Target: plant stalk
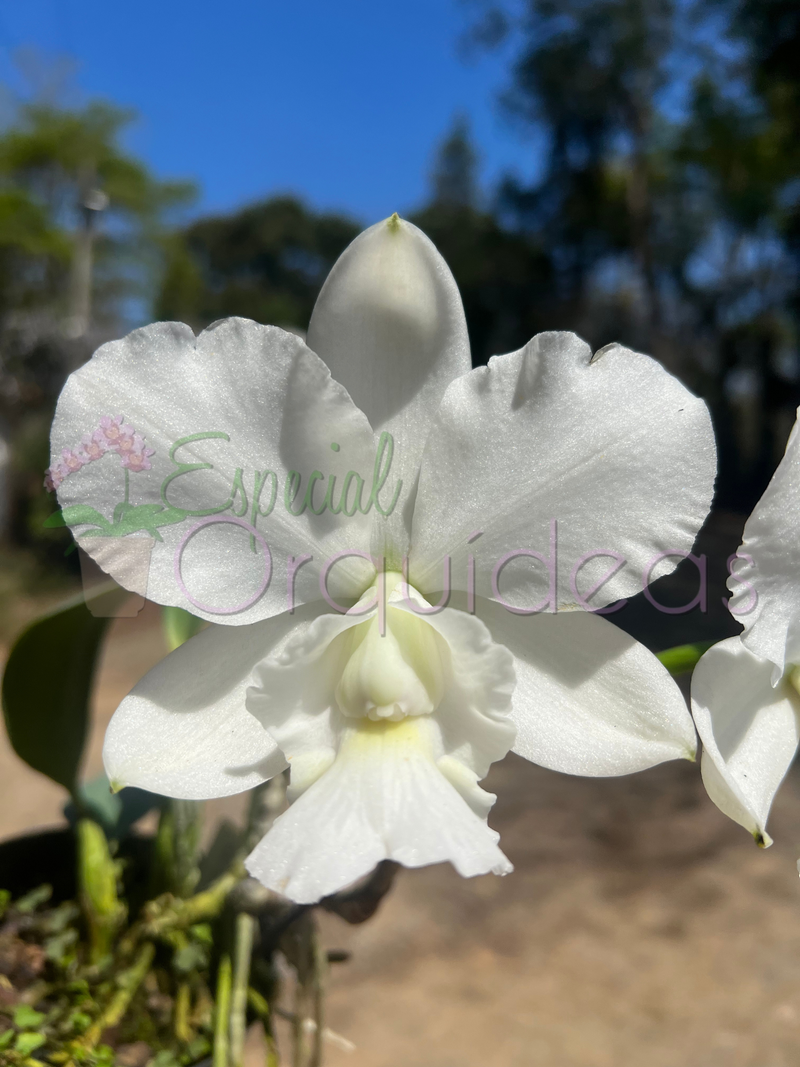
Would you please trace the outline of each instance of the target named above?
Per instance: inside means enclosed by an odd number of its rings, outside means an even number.
[[[111,857],[105,833],[99,824],[88,818],[83,818],[77,824],[78,854],[78,868],[81,902],[90,932],[90,962],[95,965],[100,965],[110,957],[115,937],[126,917],[126,908],[119,900],[117,893],[117,866]]]
[[[247,993],[250,973],[251,960],[256,923],[256,918],[242,911],[236,918],[233,984],[231,1001],[230,1024],[230,1060],[232,1067],[242,1067],[246,1028]]]
[[[90,1052],[97,1043],[105,1030],[119,1023],[130,1005],[132,999],[145,977],[152,963],[155,952],[155,946],[148,942],[140,950],[133,964],[118,976],[117,983],[119,988],[97,1020],[88,1028],[81,1040],[81,1047]]]
[[[185,900],[179,900],[168,897],[159,902],[163,909],[149,915],[136,932],[148,938],[162,937],[176,929],[184,929],[197,923],[216,918],[221,911],[229,892],[241,881],[244,871],[237,867],[223,875],[207,889]]]
[[[184,981],[178,987],[175,1000],[174,1021],[174,1031],[178,1040],[185,1044],[190,1043],[194,1036],[194,1032],[189,1022],[191,1003],[191,995],[189,983]]]
[[[267,1049],[266,1067],[279,1067],[278,1051],[273,1028],[272,1013],[269,1003],[255,988],[249,987],[247,991],[247,999],[250,1006],[260,1018],[264,1027],[265,1040]]]
[[[230,1018],[232,972],[230,955],[226,953],[221,956],[219,965],[216,992],[216,1002],[212,1067],[229,1067],[229,1043],[228,1039]]]

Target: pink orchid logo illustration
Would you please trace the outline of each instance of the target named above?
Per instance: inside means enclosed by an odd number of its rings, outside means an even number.
[[[125,422],[123,414],[117,416],[103,416],[97,429],[83,436],[79,445],[72,449],[63,449],[61,458],[46,471],[44,485],[48,491],[54,491],[61,485],[65,478],[90,463],[100,459],[109,452],[120,456],[122,468],[136,473],[151,469],[150,457],[156,452],[147,447],[143,436],[135,431],[133,427]]]

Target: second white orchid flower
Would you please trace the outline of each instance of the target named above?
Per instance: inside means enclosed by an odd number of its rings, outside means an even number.
[[[724,813],[747,829],[762,847],[772,843],[765,827],[774,797],[793,760],[800,740],[800,431],[796,421],[787,444],[785,454],[768,487],[746,523],[735,570],[728,583],[733,594],[728,607],[744,628],[743,633],[712,646],[699,661],[692,679],[692,710],[703,745],[701,768],[708,795]]]
[[[120,503],[119,465],[103,457],[60,479],[59,499],[84,548],[123,583],[134,584],[122,545],[149,539],[152,547],[144,592],[156,602],[182,606],[214,623],[154,668],[121,704],[109,726],[103,755],[110,779],[176,797],[201,799],[247,790],[291,766],[290,804],[246,864],[264,884],[299,902],[311,902],[342,888],[386,857],[412,867],[449,859],[464,876],[512,869],[486,819],[494,799],[477,784],[510,749],[544,766],[574,774],[615,776],[695,753],[695,732],[678,688],[652,653],[591,610],[638,592],[660,560],[662,574],[688,552],[711,504],[716,452],[706,407],[650,358],[613,344],[595,355],[572,333],[540,334],[522,349],[472,371],[464,314],[453,276],[427,237],[395,216],[363,233],[340,257],[319,296],[306,343],[288,332],[237,319],[216,324],[196,338],[187,326],[160,323],[105,346],[67,381],[52,430],[54,461],[107,415],[121,413],[154,451]]]

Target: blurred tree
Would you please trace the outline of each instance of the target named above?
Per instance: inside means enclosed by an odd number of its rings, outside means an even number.
[[[525,234],[509,231],[491,214],[468,207],[443,205],[435,201],[411,216],[411,220],[423,230],[437,246],[453,273],[463,300],[471,344],[473,365],[485,363],[491,355],[514,350],[522,346],[536,333],[553,327],[552,317],[548,315],[548,296],[553,290],[553,275],[551,262],[534,239]]]
[[[687,293],[693,306],[698,336],[715,356],[704,389],[715,413],[721,453],[719,500],[748,508],[758,498],[781,455],[800,397],[797,340],[800,302],[800,204],[800,68],[800,6],[781,0],[731,0],[709,5],[715,14],[724,13],[729,60],[701,72],[694,83],[690,107],[676,155],[688,194],[701,209],[705,222],[687,267]]]
[[[353,221],[334,214],[316,214],[292,197],[278,197],[252,205],[230,215],[200,219],[175,236],[169,247],[169,260],[156,303],[157,318],[184,320],[198,329],[221,317],[235,314],[269,324],[306,329],[318,290],[336,259],[361,228]]]
[[[733,34],[746,42],[749,52],[754,90],[769,123],[769,133],[777,180],[782,185],[781,210],[781,229],[800,270],[800,189],[797,184],[800,173],[800,4],[795,0],[740,0],[732,25]],[[800,314],[800,285],[794,287],[793,304],[796,312]]]
[[[21,105],[15,123],[0,136],[0,240],[6,277],[14,280],[0,289],[0,351],[5,395],[22,390],[28,408],[38,390],[43,404],[51,403],[60,381],[43,380],[33,353],[46,344],[53,349],[52,358],[61,365],[61,373],[87,355],[91,345],[117,332],[125,313],[125,301],[152,298],[152,278],[171,209],[187,204],[195,193],[192,184],[159,182],[144,165],[123,151],[119,143],[122,131],[132,118],[132,114],[96,101],[78,112],[34,104]]]
[[[16,532],[21,538],[38,537],[41,519],[51,508],[41,488],[41,472],[48,462],[47,434],[55,400],[67,373],[85,359],[98,344],[122,331],[133,302],[150,303],[172,211],[188,203],[195,193],[192,184],[161,182],[120,146],[121,134],[133,115],[100,101],[74,111],[53,105],[23,102],[18,105],[13,121],[0,134],[0,433],[13,439],[16,474],[11,513]]]
[[[197,330],[227,315],[240,315],[264,323],[306,329],[319,290],[335,260],[362,228],[357,222],[340,216],[314,212],[292,197],[276,197],[227,215],[200,219],[172,238],[168,263],[156,304],[156,317],[189,322]],[[432,169],[429,203],[411,217],[439,247],[454,273],[464,301],[475,362],[485,362],[490,355],[523,345],[545,322],[546,293],[551,279],[550,264],[533,238],[506,230],[492,214],[478,209],[477,154],[464,119],[457,119],[437,150]]]
[[[534,183],[506,180],[500,197],[501,218],[536,239],[552,260],[555,282],[549,322],[578,330],[595,346],[617,339],[651,352],[710,401],[721,444],[720,500],[749,508],[762,490],[785,440],[788,417],[800,398],[787,368],[796,349],[796,271],[789,260],[798,190],[797,2],[776,0],[475,0],[483,16],[473,34],[484,46],[506,41],[513,53],[511,84],[502,102],[528,138],[547,141],[544,164]]]
[[[720,500],[745,508],[754,503],[775,463],[797,403],[797,268],[800,264],[798,85],[794,61],[799,21],[795,0],[473,0],[484,16],[475,34],[484,46],[506,41],[514,58],[504,107],[534,144],[546,143],[535,180],[506,179],[492,208],[479,188],[476,152],[466,119],[457,118],[436,152],[428,201],[411,217],[440,247],[462,291],[475,361],[521,346],[539,329],[573,328],[597,348],[614,339],[651,352],[710,402],[721,446]],[[312,213],[292,198],[276,198],[227,216],[199,220],[174,238],[157,307],[160,316],[186,319],[197,327],[230,313],[266,322],[305,327],[325,272],[359,228],[347,219]]]
[[[465,116],[458,116],[454,122],[451,131],[441,144],[437,152],[431,178],[433,204],[444,207],[476,208],[478,201],[477,166],[478,155],[471,138],[469,123]]]
[[[792,291],[797,281],[783,236],[784,199],[791,170],[782,147],[779,127],[751,95],[738,92],[733,96],[704,73],[694,84],[689,114],[675,152],[675,166],[681,168],[685,199],[692,199],[703,221],[682,275],[684,301],[691,309],[696,339],[710,356],[695,383],[710,402],[716,420],[721,458],[720,501],[749,507],[760,495],[781,454],[799,397],[791,352],[796,346],[791,313]]]
[[[546,160],[540,180],[527,187],[514,180],[505,182],[502,206],[518,226],[537,234],[554,259],[564,314],[582,322],[591,303],[599,265],[625,252],[636,270],[640,293],[638,310],[649,335],[661,327],[662,299],[655,261],[652,153],[661,131],[656,99],[669,77],[667,61],[674,41],[672,0],[528,0],[522,4],[488,7],[488,19],[477,32],[487,44],[505,37],[512,37],[515,50],[511,84],[502,101],[506,110],[524,130],[545,131],[547,139]]]
[[[526,343],[535,332],[553,326],[545,321],[553,277],[550,261],[534,237],[507,229],[493,214],[478,207],[481,199],[477,178],[477,155],[466,120],[458,118],[439,146],[431,174],[430,201],[410,217],[437,246],[453,272],[463,300],[471,344],[473,364],[485,363],[491,355],[513,350]]]
[[[65,285],[71,254],[71,243],[68,235],[48,217],[47,211],[23,188],[6,185],[0,188],[0,360],[0,391],[1,415],[6,422],[19,405],[37,404],[41,399],[43,390],[51,394],[57,386],[58,369],[42,346],[43,340],[56,329],[50,295]]]

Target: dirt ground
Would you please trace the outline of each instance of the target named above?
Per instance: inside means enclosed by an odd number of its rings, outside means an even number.
[[[800,779],[792,773],[776,801],[770,829],[777,843],[768,852],[757,849],[745,831],[726,820],[706,798],[696,765],[673,763],[622,779],[587,780],[550,773],[512,756],[494,767],[486,785],[499,796],[490,820],[517,870],[511,876],[461,880],[447,865],[402,873],[377,916],[361,927],[350,927],[331,915],[322,919],[327,946],[352,951],[351,961],[332,966],[327,1025],[357,1046],[352,1053],[330,1045],[328,1067],[715,1067],[794,1067],[800,1060],[800,885],[795,862],[800,853]],[[104,724],[132,684],[164,654],[157,610],[149,605],[137,619],[115,621],[100,672],[87,774],[98,773]],[[0,838],[61,821],[62,792],[20,763],[0,737]],[[237,798],[214,805],[215,816],[239,811]]]

